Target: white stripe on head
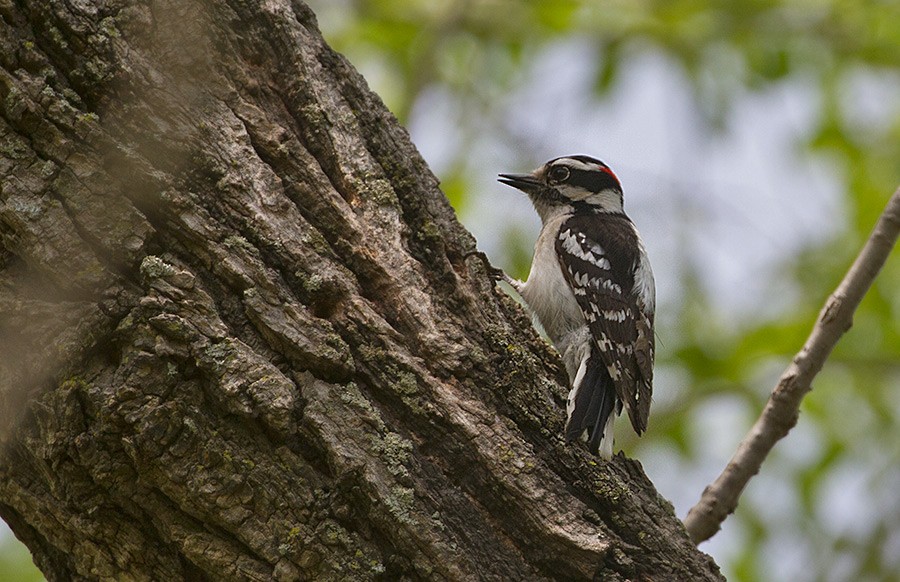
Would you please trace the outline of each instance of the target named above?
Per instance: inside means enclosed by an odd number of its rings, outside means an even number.
[[[621,191],[609,190],[610,189],[597,193],[590,193],[582,198],[586,202],[598,208],[608,212],[623,213],[624,209]],[[583,190],[583,192],[588,192]]]
[[[573,169],[589,171],[595,171],[608,166],[601,162],[599,163],[591,163],[569,157],[562,157],[553,160],[548,164],[552,166],[559,165],[565,165]]]

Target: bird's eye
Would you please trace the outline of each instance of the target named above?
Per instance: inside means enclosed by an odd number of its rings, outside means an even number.
[[[570,170],[565,166],[555,166],[550,169],[548,175],[551,182],[556,183],[560,183],[565,182],[569,178],[570,174]]]

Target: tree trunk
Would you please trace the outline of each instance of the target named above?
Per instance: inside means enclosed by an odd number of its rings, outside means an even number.
[[[536,336],[520,306],[494,288],[479,260],[465,256],[474,246],[405,132],[347,62],[324,44],[310,10],[298,1],[0,2],[0,395],[2,399],[0,514],[30,549],[47,579],[192,580],[500,579],[719,580],[716,564],[692,546],[669,504],[659,497],[638,463],[620,456],[605,464],[562,442],[564,382],[557,356]]]

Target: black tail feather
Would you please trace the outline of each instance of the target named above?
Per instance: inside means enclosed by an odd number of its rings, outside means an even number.
[[[601,382],[595,390],[602,393],[599,409],[593,426],[590,431],[589,435],[588,448],[592,454],[597,454],[601,443],[604,438],[613,438],[613,434],[605,435],[604,432],[608,420],[613,411],[615,399],[615,392],[612,381],[607,377],[605,382]]]
[[[588,429],[588,448],[593,454],[597,454],[601,442],[604,437],[603,433],[608,419],[614,408],[616,397],[614,386],[606,368],[601,362],[599,357],[595,354],[589,359],[586,371],[575,399],[575,407],[566,427],[566,439],[570,441],[578,439]]]

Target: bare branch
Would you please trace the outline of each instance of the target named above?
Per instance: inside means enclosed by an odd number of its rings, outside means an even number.
[[[811,390],[811,384],[840,338],[851,326],[854,312],[888,257],[900,232],[900,188],[892,196],[867,242],[843,280],[821,310],[818,320],[805,344],[782,375],[760,417],[739,445],[736,452],[724,470],[714,482],[705,489],[698,503],[689,512],[683,523],[695,544],[707,540],[717,532],[725,518],[735,510],[741,493],[751,477],[758,472],[764,460],[778,440],[782,439],[797,422],[799,407],[803,397]]]

